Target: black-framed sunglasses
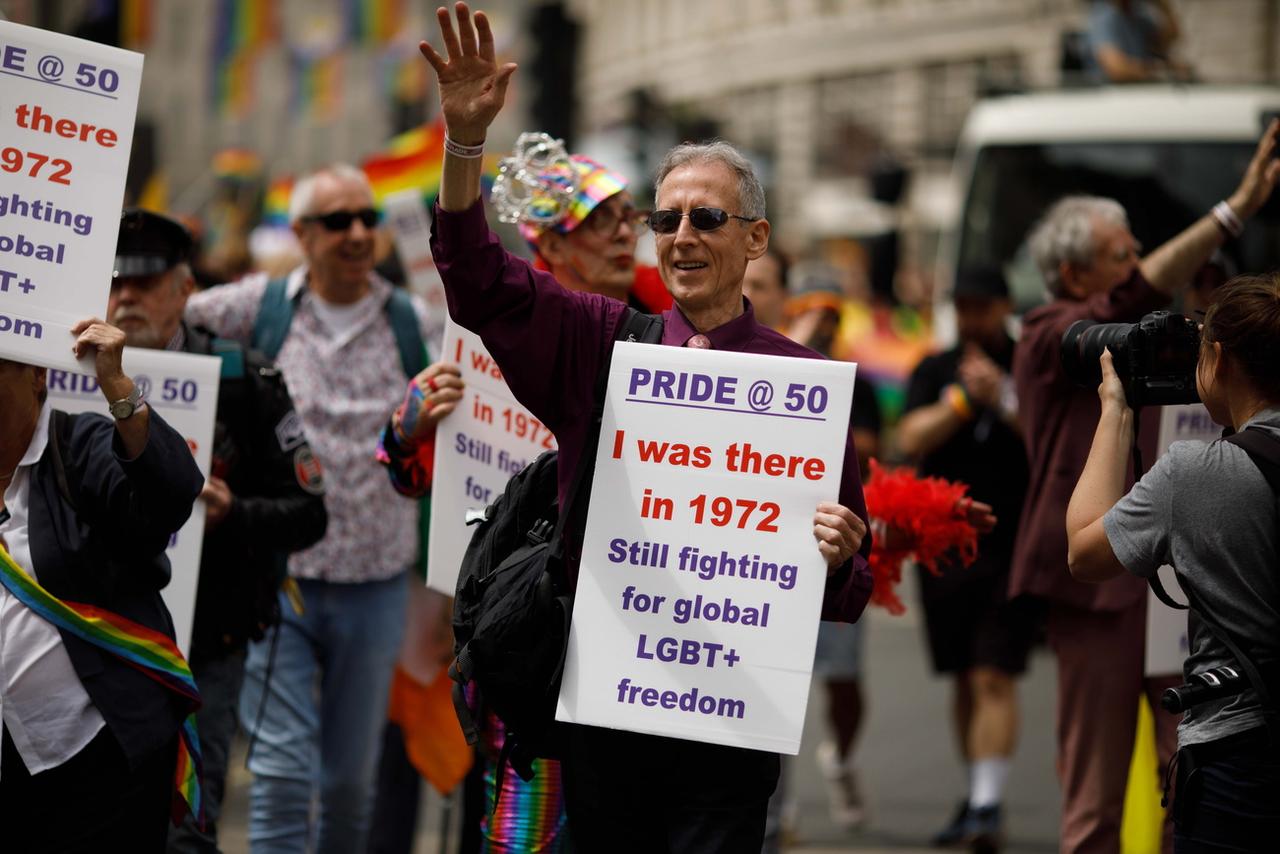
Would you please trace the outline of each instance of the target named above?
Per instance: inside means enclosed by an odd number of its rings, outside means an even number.
[[[757,221],[753,218],[731,214],[722,209],[711,207],[696,207],[686,213],[670,209],[656,210],[649,213],[648,225],[655,234],[670,234],[678,230],[681,219],[687,216],[692,226],[699,231],[713,231],[723,227],[731,218],[747,222]]]
[[[342,210],[323,214],[308,215],[301,218],[303,222],[317,222],[328,231],[343,232],[350,228],[353,222],[358,219],[366,229],[371,229],[377,225],[380,219],[379,213],[374,208],[366,208],[353,211]]]

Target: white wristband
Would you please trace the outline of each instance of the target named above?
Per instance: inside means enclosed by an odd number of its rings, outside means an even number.
[[[1234,238],[1239,238],[1244,230],[1244,224],[1236,213],[1226,201],[1221,201],[1212,208],[1211,213],[1215,220],[1222,229]]]
[[[483,156],[484,146],[483,140],[480,144],[474,146],[464,145],[453,140],[446,134],[444,141],[444,148],[446,152],[462,159],[478,159]]]

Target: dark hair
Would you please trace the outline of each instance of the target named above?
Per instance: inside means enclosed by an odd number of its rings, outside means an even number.
[[[789,289],[789,275],[791,264],[789,257],[783,252],[772,245],[768,245],[763,257],[768,257],[774,260],[778,268],[779,278],[782,290],[786,293]]]
[[[1280,272],[1263,275],[1237,277],[1218,289],[1204,319],[1203,341],[1207,344],[1215,342],[1239,364],[1248,378],[1269,401],[1280,401]]]

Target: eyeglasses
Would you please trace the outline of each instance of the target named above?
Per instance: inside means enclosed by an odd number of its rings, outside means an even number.
[[[380,217],[378,212],[372,208],[366,208],[354,211],[336,211],[325,214],[308,215],[301,218],[302,222],[317,222],[328,231],[341,232],[348,230],[354,221],[358,219],[366,229],[371,229],[378,224]]]
[[[599,237],[606,237],[614,235],[621,224],[625,221],[636,232],[642,231],[648,224],[650,215],[648,211],[640,210],[630,206],[625,206],[620,209],[608,208],[601,206],[595,209],[581,224]]]
[[[686,213],[670,209],[653,211],[649,214],[648,224],[655,234],[671,234],[678,230],[681,219],[687,216],[692,226],[697,230],[707,232],[716,230],[722,227],[731,219],[737,219],[746,222],[755,222],[754,218],[730,214],[722,209],[710,207],[696,207]]]

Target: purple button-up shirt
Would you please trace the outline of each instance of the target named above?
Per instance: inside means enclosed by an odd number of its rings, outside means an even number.
[[[548,273],[533,269],[527,262],[506,252],[487,224],[480,200],[465,212],[446,212],[436,206],[432,242],[433,256],[445,287],[452,319],[479,335],[497,362],[514,396],[555,433],[559,449],[558,483],[561,507],[587,438],[596,377],[611,348],[626,309],[625,303],[601,295],[569,291]],[[872,539],[868,533],[859,552],[827,579],[821,616],[824,620],[853,622],[862,614],[873,585],[867,561]],[[808,358],[823,356],[757,323],[749,303],[742,315],[706,333],[713,349]],[[839,501],[866,521],[867,516],[852,436],[846,438]],[[682,347],[698,332],[677,307],[664,312],[663,345]],[[569,572],[576,578],[576,565]]]

